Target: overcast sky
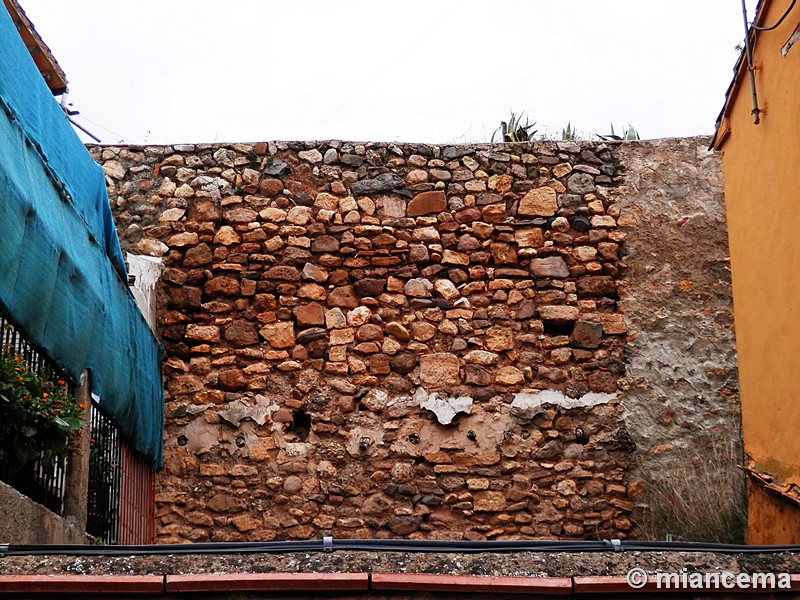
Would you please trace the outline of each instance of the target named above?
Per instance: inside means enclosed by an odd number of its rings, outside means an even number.
[[[331,139],[446,143],[487,141],[509,111],[524,112],[542,133],[558,136],[569,120],[586,137],[631,124],[646,138],[712,133],[737,56],[735,47],[744,38],[740,0],[184,0],[20,0],[23,7],[67,74],[71,101],[82,116],[76,118],[105,142],[159,143]]]

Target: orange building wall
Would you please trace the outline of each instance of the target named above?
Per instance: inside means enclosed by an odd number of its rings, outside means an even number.
[[[755,462],[754,468],[788,482],[800,483],[800,42],[782,58],[781,50],[800,23],[800,8],[796,8],[776,31],[758,33],[754,54],[759,105],[762,110],[760,125],[753,124],[750,84],[745,71],[741,76],[728,113],[719,131],[731,130],[721,145],[728,222],[745,451]],[[790,515],[800,523],[800,510],[791,504],[781,508],[767,506],[780,499],[768,493],[750,493],[750,539],[774,543],[768,522],[776,515]],[[773,25],[788,7],[790,0],[765,1],[766,10],[759,24]],[[800,543],[800,526],[784,528],[789,538],[780,541]]]

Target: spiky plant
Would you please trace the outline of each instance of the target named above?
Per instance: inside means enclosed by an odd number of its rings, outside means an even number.
[[[508,122],[502,120],[500,126],[493,134],[491,140],[493,143],[498,132],[501,134],[503,142],[523,142],[532,140],[537,131],[534,129],[536,122],[530,123],[526,117],[524,126],[522,123],[523,112],[518,116],[511,110],[511,116]]]

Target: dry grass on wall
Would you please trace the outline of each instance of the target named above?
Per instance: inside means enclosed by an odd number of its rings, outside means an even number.
[[[708,448],[703,444],[674,451],[674,459],[662,470],[648,478],[645,502],[641,507],[637,523],[641,538],[651,540],[699,541],[721,543],[743,543],[747,518],[747,503],[745,475],[737,466],[744,463],[740,442],[729,440],[709,442]]]

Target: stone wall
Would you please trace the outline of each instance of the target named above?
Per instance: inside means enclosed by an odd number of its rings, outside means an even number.
[[[0,504],[3,508],[4,518],[0,519],[0,543],[19,545],[68,544],[86,544],[94,542],[73,519],[67,519],[63,518],[25,496],[12,487],[0,481]]]
[[[618,296],[639,295],[624,278],[626,237],[639,234],[634,220],[621,213],[632,145],[556,143],[443,147],[407,144],[321,142],[90,148],[104,167],[123,245],[129,251],[164,257],[164,269],[159,297],[159,330],[170,357],[166,366],[166,465],[158,485],[160,542],[296,539],[332,534],[336,537],[509,538],[627,536],[632,528],[630,516],[644,488],[635,478],[654,453],[637,453],[626,421],[653,409],[645,403],[626,405],[628,333]],[[656,158],[668,172],[672,157]],[[680,192],[666,194],[681,203]]]

